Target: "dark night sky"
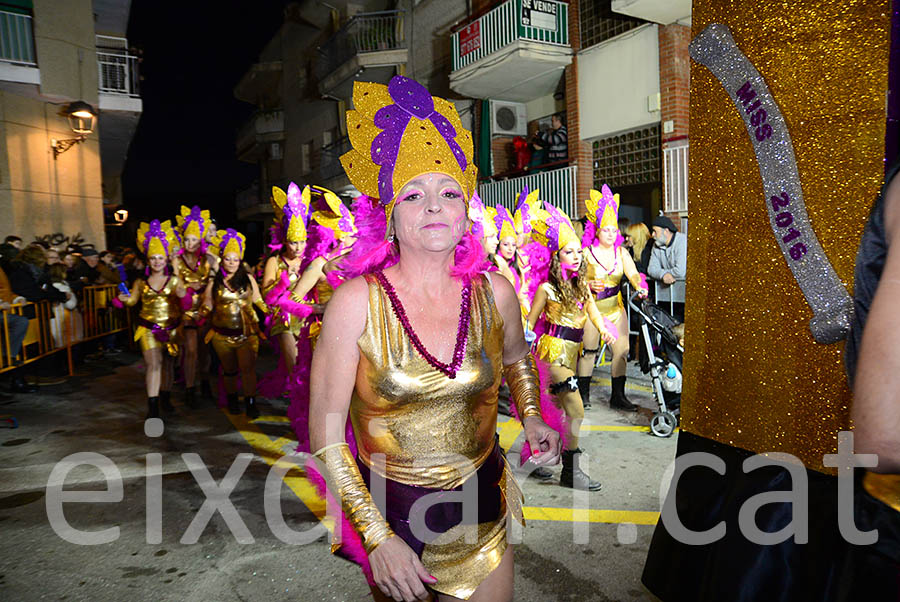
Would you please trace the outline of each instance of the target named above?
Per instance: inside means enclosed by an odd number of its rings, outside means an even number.
[[[254,2],[243,0],[194,0],[175,2],[168,0],[133,0],[128,32],[129,44],[143,51],[141,92],[143,112],[130,148],[123,176],[124,203],[137,219],[171,219],[181,204],[197,204],[210,209],[221,225],[234,219],[233,193],[257,177],[258,167],[235,160],[234,142],[236,130],[253,111],[253,107],[234,98],[231,90],[281,24],[285,0],[265,0]]]

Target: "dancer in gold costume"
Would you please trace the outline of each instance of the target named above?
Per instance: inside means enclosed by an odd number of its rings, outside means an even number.
[[[300,271],[307,240],[307,227],[309,219],[310,192],[308,187],[301,191],[295,183],[291,182],[286,192],[274,186],[272,202],[275,212],[275,224],[273,228],[273,246],[281,251],[270,257],[265,263],[262,285],[262,292],[272,312],[269,336],[277,342],[281,355],[281,369],[286,377],[290,374],[296,361],[297,341],[302,325],[302,320],[282,307],[281,299],[286,303],[303,303],[302,297],[295,294],[300,284]]]
[[[184,341],[184,349],[182,358],[185,383],[185,403],[190,407],[196,407],[196,383],[198,365],[204,373],[208,370],[208,358],[205,346],[199,345],[198,325],[197,321],[203,295],[216,262],[215,256],[211,256],[206,253],[206,238],[211,222],[209,211],[200,209],[197,205],[190,208],[182,206],[180,212],[176,217],[181,243],[181,253],[173,259],[173,266],[191,298],[191,306],[184,310],[182,321]],[[204,377],[204,392],[209,387],[208,382]]]
[[[603,316],[617,327],[618,337],[610,346],[612,353],[611,376],[612,391],[609,403],[611,408],[633,412],[638,408],[628,400],[624,391],[626,379],[626,364],[629,351],[629,326],[621,291],[623,277],[627,279],[642,298],[647,296],[647,288],[636,268],[632,257],[618,242],[618,220],[619,194],[614,195],[607,185],[602,185],[602,191],[591,190],[590,198],[585,201],[588,219],[582,241],[587,269],[586,277],[590,290],[595,294],[597,308]],[[599,333],[590,322],[585,325],[583,354],[578,363],[578,386],[585,408],[590,407],[590,385],[600,341]]]
[[[582,348],[583,331],[587,322],[591,322],[605,342],[611,343],[616,336],[605,323],[587,286],[586,271],[578,238],[568,217],[551,205],[545,203],[545,210],[540,211],[532,223],[534,239],[550,251],[551,257],[547,281],[541,284],[535,294],[528,318],[528,328],[533,331],[539,318],[543,317],[548,327],[537,342],[536,356],[549,364],[552,381],[550,392],[556,396],[568,419],[569,429],[560,482],[563,486],[593,491],[600,490],[600,483],[590,479],[580,466],[579,431],[585,412],[575,382],[576,363]]]
[[[409,600],[428,599],[430,590],[438,600],[513,600],[513,556],[506,538],[506,515],[521,519],[521,496],[496,442],[497,391],[503,372],[524,420],[525,433],[541,464],[558,462],[559,435],[540,420],[538,376],[523,336],[518,303],[512,286],[501,276],[483,272],[484,259],[476,238],[468,233],[467,206],[476,182],[471,133],[464,130],[453,104],[431,96],[418,82],[397,75],[388,86],[357,82],[354,88],[354,110],[347,114],[352,149],[341,160],[356,188],[383,204],[392,236],[374,251],[384,259],[373,263],[373,272],[341,284],[328,304],[312,368],[310,423],[311,445],[332,479],[332,489],[363,548],[359,562],[370,569],[377,599]],[[472,478],[478,478],[478,500],[468,499],[462,506],[477,509],[477,519],[464,510],[456,517],[449,505],[440,519],[408,512],[413,503],[427,494],[461,487]],[[382,516],[368,493],[373,482],[387,493],[387,516]],[[392,116],[383,130],[374,123],[375,114]],[[352,441],[345,439],[345,419],[350,414]],[[478,542],[466,543],[459,535],[472,531]],[[350,444],[359,445],[355,459]]]
[[[260,415],[255,403],[256,383],[256,363],[259,339],[262,334],[252,305],[256,305],[265,313],[267,309],[263,301],[256,281],[245,269],[242,262],[246,243],[244,235],[230,228],[219,232],[214,242],[219,251],[220,269],[208,284],[203,297],[202,314],[210,316],[211,327],[204,342],[211,342],[223,368],[229,413],[240,414],[236,383],[236,378],[240,373],[247,417],[253,419]]]
[[[173,377],[174,357],[178,355],[181,338],[181,325],[182,313],[180,299],[186,295],[185,287],[179,277],[171,271],[168,261],[178,250],[177,239],[169,221],[154,220],[150,223],[141,223],[137,233],[138,247],[143,250],[148,260],[146,278],[135,280],[130,294],[119,293],[118,300],[125,305],[132,306],[141,303],[134,339],[139,343],[146,368],[146,387],[148,399],[148,418],[158,418],[160,406],[167,412],[175,411],[170,400]]]

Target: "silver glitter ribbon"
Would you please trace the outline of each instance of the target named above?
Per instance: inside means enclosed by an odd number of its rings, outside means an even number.
[[[853,308],[852,299],[827,258],[813,230],[807,213],[792,143],[786,122],[771,94],[763,77],[737,46],[727,25],[714,23],[706,27],[690,44],[690,55],[694,60],[708,68],[730,95],[739,113],[743,118],[756,156],[765,194],[771,228],[784,257],[814,314],[808,325],[817,343],[828,344],[844,340],[849,331]]]

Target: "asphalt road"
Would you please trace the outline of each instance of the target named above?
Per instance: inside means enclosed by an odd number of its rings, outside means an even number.
[[[18,396],[0,406],[0,415],[15,415],[20,427],[0,429],[0,600],[218,600],[371,600],[357,566],[331,555],[325,536],[302,546],[283,542],[270,526],[263,496],[273,462],[292,449],[293,436],[285,417],[287,401],[262,400],[263,417],[254,423],[223,413],[210,402],[200,410],[188,410],[176,399],[177,414],[167,420],[162,435],[148,438],[144,428],[143,372],[137,355],[127,353],[82,366],[78,375],[65,383],[41,388],[38,394]],[[530,479],[522,481],[528,523],[516,552],[516,600],[566,601],[655,600],[639,581],[660,504],[659,498],[665,470],[674,456],[676,437],[661,440],[647,433],[649,412],[626,414],[609,410],[601,401],[609,396],[608,376],[601,367],[595,372],[594,409],[588,411],[582,446],[590,456],[589,469],[604,487],[574,504],[572,490]],[[306,480],[295,471],[280,486],[280,505],[285,527],[301,533],[317,526],[324,507]],[[81,464],[62,474],[65,458],[86,452],[104,455],[121,478],[121,495],[112,489],[98,468]],[[234,490],[219,492],[222,499],[227,495],[235,510],[227,522],[218,512],[204,523],[203,509],[231,469]],[[99,500],[57,504],[60,494],[47,486],[53,471],[64,492],[94,491]],[[650,408],[654,404],[645,383],[631,377],[627,391],[632,400]],[[501,442],[515,453],[522,442],[516,424],[500,423]],[[105,537],[110,541],[87,546],[73,541]],[[162,468],[160,478],[146,476],[156,464]],[[154,507],[161,507],[161,522],[156,523]]]

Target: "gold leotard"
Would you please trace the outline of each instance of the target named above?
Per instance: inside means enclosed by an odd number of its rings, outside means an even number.
[[[574,371],[581,352],[582,342],[564,339],[545,333],[538,340],[537,351],[538,358],[552,365],[561,366]],[[567,309],[561,302],[553,286],[548,282],[543,282],[540,287],[547,293],[547,300],[542,314],[545,321],[549,324],[570,328],[576,330],[583,330],[588,319],[586,311],[580,306],[575,310]]]
[[[624,264],[622,259],[623,247],[617,247],[615,251],[615,261],[611,271],[599,263],[592,248],[585,249],[584,258],[586,262],[586,279],[590,281],[599,280],[609,290],[621,286],[624,279]],[[607,318],[610,322],[617,324],[620,317],[624,315],[624,305],[620,289],[616,293],[604,298],[602,293],[595,294],[597,307],[601,315]]]
[[[257,318],[252,306],[252,289],[249,287],[243,290],[235,291],[223,284],[214,292],[213,307],[211,318],[211,328],[206,337],[206,341],[211,342],[216,352],[220,355],[228,351],[249,345],[257,353],[260,333]]]
[[[170,275],[161,290],[154,290],[146,279],[140,280],[140,296],[141,308],[139,314],[139,319],[160,327],[168,331],[169,340],[165,343],[160,342],[154,335],[152,325],[140,325],[135,329],[134,340],[138,342],[142,351],[157,348],[165,348],[170,355],[177,355],[179,350],[178,346],[181,336],[181,305],[175,291],[180,282],[178,276]],[[132,301],[126,304],[130,306],[137,302],[137,296]]]
[[[199,257],[196,269],[191,269],[184,255],[182,255],[179,264],[178,274],[185,286],[194,290],[191,308],[183,313],[185,324],[192,326],[196,321],[198,317],[198,312],[203,300],[203,296],[210,276],[211,268],[204,254]]]
[[[295,316],[290,314],[286,314],[279,309],[270,306],[272,312],[271,325],[269,333],[273,337],[285,332],[289,332],[295,337],[299,336],[302,326],[301,320]],[[282,274],[290,268],[287,263],[280,254],[277,259],[277,266],[275,278],[272,284],[262,290],[262,294],[264,298],[273,288],[279,284]],[[288,276],[292,287],[299,276],[293,273]]]
[[[465,357],[455,378],[451,379],[436,370],[419,355],[393,311],[390,301],[375,277],[367,276],[369,299],[366,328],[358,342],[360,359],[349,412],[359,450],[359,460],[376,473],[404,484],[433,488],[449,489],[460,485],[478,469],[494,449],[497,418],[497,393],[501,379],[503,348],[503,321],[495,305],[491,287],[485,277],[477,277],[472,286],[471,309]],[[444,545],[426,545],[422,557],[423,564],[438,581],[434,589],[466,600],[488,574],[497,567],[507,546],[505,524],[507,511],[521,521],[521,494],[508,469],[501,483],[506,509],[496,521],[478,524],[479,543],[469,544],[458,538],[465,528],[460,525],[452,528],[439,538],[441,542],[458,540]],[[384,463],[372,465],[372,454],[384,454]]]

